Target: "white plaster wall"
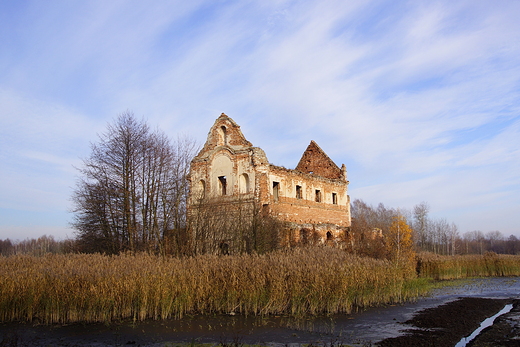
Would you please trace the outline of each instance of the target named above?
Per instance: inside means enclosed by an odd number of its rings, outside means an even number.
[[[226,176],[226,195],[233,195],[234,193],[233,189],[237,178],[233,176],[233,164],[231,160],[228,156],[223,153],[220,153],[215,156],[212,162],[211,167],[210,178],[212,182],[211,186],[213,186],[211,190],[213,195],[220,195],[219,186],[220,188],[220,183],[218,177],[222,176]]]
[[[279,197],[286,196],[287,196],[287,191],[286,193],[287,186],[285,178],[281,176],[270,174],[269,177],[269,193],[272,197],[273,193],[273,182],[279,182]]]

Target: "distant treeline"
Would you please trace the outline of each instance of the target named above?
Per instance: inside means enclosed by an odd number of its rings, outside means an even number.
[[[76,253],[78,252],[76,239],[55,240],[52,236],[45,235],[36,239],[28,239],[21,241],[17,240],[13,241],[9,239],[1,240],[0,238],[0,254],[5,256],[23,254],[37,256],[41,256],[47,254],[57,254]]]
[[[351,205],[352,221],[351,231],[355,239],[353,253],[362,254],[378,258],[382,258],[381,254],[392,223],[396,215],[402,215],[406,220],[407,225],[412,229],[412,234],[415,250],[419,252],[429,252],[442,255],[484,254],[488,252],[494,252],[498,254],[520,254],[520,240],[516,235],[505,236],[499,231],[484,232],[480,231],[470,231],[460,234],[457,225],[449,222],[445,218],[435,219],[428,216],[430,206],[425,202],[415,205],[411,210],[399,208],[399,209],[388,207],[381,203],[376,206],[371,205],[359,199],[354,199]],[[383,237],[379,238],[375,237],[379,232]]]
[[[456,225],[443,219],[433,219],[428,216],[429,208],[428,204],[424,202],[417,205],[411,210],[387,207],[381,203],[375,207],[366,203],[362,200],[357,199],[352,202],[352,225],[350,234],[352,238],[346,248],[346,252],[382,259],[390,259],[388,255],[389,243],[395,233],[395,221],[397,216],[401,216],[403,221],[406,225],[401,227],[401,232],[405,226],[410,231],[413,242],[413,248],[417,253],[426,252],[442,255],[484,254],[488,252],[516,255],[520,254],[520,240],[516,235],[505,236],[499,231],[471,231],[460,234]],[[86,247],[85,238],[79,237],[72,239],[56,240],[51,236],[45,235],[36,239],[16,240],[0,239],[0,254],[5,256],[23,254],[38,256],[46,254],[87,253],[105,253],[102,248]],[[167,255],[178,255],[177,243],[166,239],[162,254]]]
[[[514,235],[506,237],[499,232],[495,231],[484,233],[480,231],[465,232],[462,236],[457,234],[453,241],[454,255],[477,254],[486,254],[486,252],[494,252],[498,254],[509,254],[516,255],[520,254],[520,239]],[[0,255],[6,256],[24,254],[36,256],[40,256],[46,254],[55,254],[84,253],[81,243],[74,239],[56,240],[51,236],[45,235],[36,239],[17,240],[15,241],[8,239],[4,240],[0,239]],[[450,255],[453,254],[445,249],[452,249],[441,242],[436,245],[432,242],[422,245],[417,242],[417,236],[414,231],[415,242],[415,246],[418,252],[429,251],[433,253],[440,254]],[[378,256],[372,252],[376,249],[378,240],[370,240],[370,242],[359,242],[357,248],[354,253],[361,255]],[[434,248],[438,252],[433,252]]]

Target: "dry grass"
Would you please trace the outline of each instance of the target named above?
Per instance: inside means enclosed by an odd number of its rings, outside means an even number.
[[[90,322],[103,322],[131,318],[138,320],[148,319],[179,318],[187,314],[216,314],[233,312],[252,315],[283,314],[296,315],[349,312],[364,307],[408,300],[424,293],[426,289],[417,283],[426,280],[413,278],[413,264],[401,269],[387,261],[356,257],[340,250],[327,248],[312,248],[266,254],[217,257],[208,255],[189,258],[163,258],[144,254],[111,256],[78,254],[74,255],[21,256],[0,257],[0,321],[38,320],[43,323]]]
[[[425,277],[432,278],[436,280],[457,279],[472,277],[503,276],[520,276],[520,256],[516,255],[506,255],[489,252],[483,255],[467,255],[443,256],[430,253],[423,253],[418,255],[418,265],[420,276]]]

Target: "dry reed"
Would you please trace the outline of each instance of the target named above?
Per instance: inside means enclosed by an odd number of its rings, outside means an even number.
[[[348,313],[360,308],[388,303],[400,302],[419,296],[427,290],[416,282],[422,280],[410,275],[413,265],[403,268],[383,260],[357,257],[336,249],[326,248],[314,248],[275,252],[263,255],[213,256],[209,255],[186,258],[163,258],[144,254],[111,256],[79,254],[35,256],[20,255],[0,258],[0,321],[37,320],[44,324],[75,322],[107,322],[129,318],[134,320],[180,318],[187,314],[218,314],[235,313],[251,315],[285,314],[294,315],[340,313]]]
[[[520,276],[520,256],[514,255],[497,254],[492,252],[488,252],[483,255],[466,255],[444,256],[428,253],[422,253],[418,255],[417,266],[420,277],[431,278],[437,280],[459,279],[473,277],[504,276]]]

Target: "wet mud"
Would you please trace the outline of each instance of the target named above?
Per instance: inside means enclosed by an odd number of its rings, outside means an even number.
[[[520,314],[520,278],[488,278],[468,281],[461,285],[437,290],[430,296],[410,303],[372,308],[348,315],[337,315],[297,319],[288,317],[203,316],[186,317],[179,320],[147,321],[139,322],[126,321],[109,324],[74,324],[62,326],[48,326],[31,323],[0,323],[0,346],[177,346],[181,343],[192,345],[205,343],[237,346],[257,344],[275,346],[295,346],[311,344],[317,346],[333,345],[354,346],[453,346],[462,338],[469,335],[485,319],[495,314],[508,302],[514,303],[513,310],[497,319],[494,326],[484,330],[474,342],[472,346],[496,346],[497,336],[505,336],[502,346],[519,346]]]
[[[470,335],[480,326],[481,322],[499,312],[505,305],[512,302],[508,299],[475,298],[466,297],[435,307],[426,309],[417,313],[413,318],[404,323],[412,327],[408,329],[404,330],[405,334],[397,337],[385,339],[377,344],[378,346],[387,347],[428,346],[454,346],[463,338]]]
[[[502,346],[506,347],[520,346],[520,301],[516,300],[513,305],[513,309],[509,312],[497,318],[493,325],[483,330],[478,337],[467,346],[471,347],[479,347]]]

